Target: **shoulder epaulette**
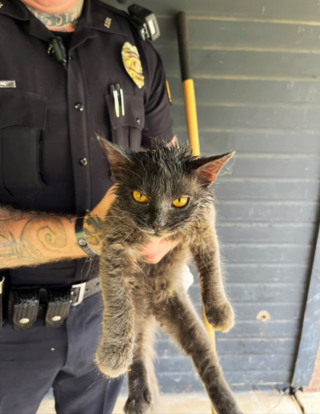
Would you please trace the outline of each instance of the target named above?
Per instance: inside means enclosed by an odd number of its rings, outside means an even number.
[[[127,19],[129,19],[138,33],[140,38],[144,41],[147,40],[154,41],[160,36],[160,32],[157,20],[155,14],[149,10],[135,4],[131,5],[128,9],[128,13],[124,11],[115,8],[102,2],[103,6],[113,12]]]

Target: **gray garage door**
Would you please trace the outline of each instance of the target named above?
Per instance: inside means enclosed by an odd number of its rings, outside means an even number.
[[[284,388],[290,384],[299,341],[305,300],[318,225],[320,160],[320,82],[320,4],[315,0],[167,0],[139,0],[138,3],[156,12],[163,35],[155,44],[164,61],[173,96],[173,113],[175,130],[181,142],[187,140],[174,21],[175,12],[183,10],[189,13],[192,67],[195,80],[202,153],[206,155],[238,150],[232,170],[220,178],[215,189],[218,214],[218,232],[221,240],[224,265],[228,275],[227,287],[237,314],[237,324],[229,334],[217,334],[217,345],[221,362],[227,379],[234,389],[261,389],[273,387]],[[162,335],[157,344],[159,358],[157,372],[163,392],[178,392],[202,389],[189,361]],[[200,310],[198,280],[191,289],[191,295]],[[260,311],[267,311],[271,318],[264,321],[256,319]],[[113,5],[120,7],[116,1],[109,1]]]

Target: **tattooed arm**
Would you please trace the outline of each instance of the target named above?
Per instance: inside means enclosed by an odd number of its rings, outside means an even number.
[[[78,257],[82,255],[81,250],[76,243],[73,218],[60,217],[47,214],[37,213],[26,213],[6,207],[0,207],[0,268],[8,268],[37,265],[49,262]]]
[[[0,269],[24,266],[34,266],[46,263],[87,257],[83,250],[78,246],[75,235],[75,223],[76,217],[70,217],[38,212],[23,212],[7,207],[2,206],[0,209]],[[113,189],[111,188],[106,195],[93,211],[85,217],[84,226],[85,235],[90,246],[99,254],[101,250],[102,240],[102,221],[106,213],[114,200]]]

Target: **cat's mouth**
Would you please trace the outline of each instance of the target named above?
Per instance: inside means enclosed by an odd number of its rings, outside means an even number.
[[[168,233],[160,230],[156,230],[150,229],[146,231],[148,234],[154,237],[160,238],[161,236],[161,238],[166,236],[167,234]]]
[[[165,238],[170,236],[174,233],[172,232],[171,232],[166,229],[154,229],[147,227],[149,228],[145,228],[141,229],[142,231],[146,233],[150,236],[157,238]]]

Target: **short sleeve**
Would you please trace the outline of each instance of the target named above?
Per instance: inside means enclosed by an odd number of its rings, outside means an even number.
[[[157,138],[170,141],[174,135],[172,129],[171,105],[168,96],[166,82],[166,76],[160,56],[148,42],[145,42],[144,53],[144,58],[146,62],[147,72],[145,77],[146,79],[145,112],[145,128],[142,133],[142,146],[149,146],[150,138]]]

